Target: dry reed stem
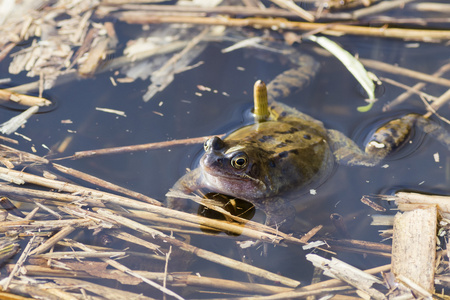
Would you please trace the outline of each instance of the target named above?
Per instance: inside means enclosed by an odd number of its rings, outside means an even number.
[[[186,273],[176,272],[176,273],[167,273],[167,282],[172,285],[177,286],[183,285],[219,289],[223,289],[231,291],[259,294],[273,294],[293,291],[293,288],[284,287],[277,285],[272,285],[253,283],[239,282],[232,280],[222,279],[210,277],[193,275]],[[35,265],[27,265],[25,268],[28,275],[31,276],[50,277],[54,276],[68,278],[68,277],[81,278],[96,278],[93,276],[88,274],[84,271],[78,270],[74,271],[57,269]],[[138,270],[134,270],[132,271],[148,279],[162,282],[164,278],[164,273],[160,272],[153,272]],[[104,270],[104,271],[108,278],[114,278],[114,275],[118,272],[115,270]],[[7,269],[12,269],[14,265],[7,265]],[[339,284],[343,283],[337,280]],[[327,287],[325,283],[324,287]]]
[[[186,13],[191,15],[204,16],[208,14],[217,14],[233,16],[237,15],[242,16],[252,17],[256,15],[264,17],[283,17],[288,18],[297,16],[296,14],[287,10],[274,7],[264,8],[245,6],[233,6],[227,5],[211,7],[188,6],[170,5],[133,4],[124,4],[119,8],[114,8],[103,2],[100,4],[100,12],[95,12],[100,15],[104,15],[101,9],[106,8],[104,9],[109,13],[120,10],[135,11],[151,11],[156,14],[159,13],[164,14],[171,13],[169,14],[178,13]]]
[[[214,136],[203,136],[205,137],[191,138],[160,142],[150,143],[137,145],[116,147],[100,149],[92,150],[81,151],[77,152],[72,156],[61,158],[58,159],[68,159],[66,158],[74,159],[78,159],[88,157],[96,156],[98,155],[115,154],[132,152],[159,149],[180,145],[186,145],[204,143],[208,139],[214,137]],[[225,136],[224,134],[216,136],[221,137]]]
[[[404,89],[412,93],[415,93],[419,95],[426,108],[428,112],[422,116],[425,118],[429,118],[434,113],[438,118],[447,123],[450,124],[450,120],[442,116],[436,111],[434,107],[438,108],[445,103],[450,99],[450,90],[449,90],[438,98],[430,95],[423,92],[414,90],[413,88],[406,85],[385,77],[380,77],[380,79],[387,83]],[[431,101],[437,105],[428,104]]]
[[[185,243],[149,227],[123,217],[117,215],[103,209],[99,209],[97,212],[103,216],[107,217],[112,224],[114,222],[140,232],[146,233],[152,235],[152,236],[170,244],[178,247],[182,250],[186,251],[206,260],[238,270],[273,281],[278,282],[291,287],[296,287],[301,283],[297,281],[283,276],[281,276],[273,273],[223,256],[210,251],[205,250]]]
[[[0,167],[0,173],[13,178],[21,179],[28,183],[46,187],[69,193],[77,193],[87,197],[102,201],[115,202],[119,204],[123,201],[124,202],[141,203],[141,205],[144,203],[120,196],[83,187],[73,184],[57,180],[50,179],[34,175],[27,173]],[[161,206],[161,203],[158,201],[153,199],[152,206]]]
[[[67,278],[53,277],[45,278],[51,280],[55,282],[61,286],[68,287],[77,288],[81,287],[86,290],[97,295],[104,297],[104,299],[109,299],[113,296],[115,300],[128,300],[132,299],[147,300],[151,300],[154,298],[147,297],[141,294],[138,294],[131,292],[104,286],[90,282],[77,279]],[[90,299],[91,297],[87,298]]]
[[[16,140],[6,137],[0,135],[0,140],[2,140],[6,142],[8,142],[14,144],[18,144],[20,143]]]
[[[337,286],[339,287],[321,288],[310,291],[304,291],[302,292],[298,291],[286,292],[281,295],[277,294],[269,296],[257,296],[241,297],[231,298],[234,300],[284,300],[304,298],[317,296],[321,294],[332,294],[345,291],[353,290],[353,287],[347,286]],[[220,300],[219,298],[214,300]],[[221,300],[226,300],[225,298]]]
[[[426,118],[428,118],[433,113],[434,113],[442,106],[450,100],[450,89],[449,89],[435,100],[431,103],[430,111],[423,116]]]
[[[59,252],[54,252],[42,254],[37,254],[33,256],[37,258],[54,259],[63,259],[86,258],[116,258],[121,256],[125,256],[128,252],[100,252],[74,251],[57,251]]]
[[[68,226],[79,227],[88,227],[96,224],[90,220],[86,219],[69,219],[67,220],[52,220],[38,221],[32,220],[10,221],[6,221],[0,222],[0,232],[6,232],[10,230],[33,230],[38,231],[53,230]]]
[[[34,235],[30,240],[16,263],[13,268],[9,275],[8,279],[7,279],[2,288],[4,292],[5,291],[8,290],[8,287],[14,277],[19,269],[28,257],[30,251],[34,241],[36,237]]]
[[[107,263],[111,266],[123,272],[124,273],[140,279],[144,282],[166,294],[176,298],[176,299],[183,300],[183,298],[177,294],[153,281],[146,278],[136,273],[132,270],[116,261],[111,259],[105,258],[100,259]],[[83,244],[78,242],[74,242],[74,246],[78,247],[85,251],[91,252],[95,252],[96,251],[87,246]]]
[[[314,22],[315,18],[312,14],[300,7],[292,1],[288,0],[271,0],[271,1],[279,6],[288,10],[299,16],[304,19],[310,22]]]
[[[69,225],[69,226],[64,227],[57,233],[45,242],[38,247],[34,249],[34,250],[30,252],[30,255],[35,255],[40,254],[48,250],[52,247],[59,241],[67,236],[75,230],[75,227]]]
[[[405,5],[406,3],[414,1],[415,0],[394,0],[392,1],[382,1],[377,4],[364,8],[356,10],[355,11],[351,13],[353,18],[355,19],[359,19],[362,17],[375,14],[386,11]]]
[[[2,156],[4,156],[17,164],[21,164],[26,162],[30,162],[34,164],[48,164],[49,162],[48,160],[42,157],[26,152],[18,150],[14,148],[10,147],[0,144],[0,151],[2,154]]]
[[[52,104],[49,100],[41,97],[37,97],[21,94],[15,92],[9,91],[11,90],[0,89],[0,100],[9,101],[10,101],[26,106],[48,106]]]
[[[13,292],[19,294],[24,294],[29,295],[35,299],[58,300],[77,300],[80,298],[76,298],[60,290],[52,289],[46,284],[38,284],[24,283],[21,281],[15,280],[11,283],[10,290]]]
[[[406,91],[387,104],[383,106],[383,111],[386,111],[397,105],[402,103],[414,93],[417,93],[426,86],[426,83],[422,82],[418,82],[420,83],[415,84],[411,89]],[[434,73],[430,76],[440,77],[445,73],[450,70],[450,63],[449,63],[442,66]]]
[[[386,72],[399,75],[410,77],[415,79],[445,86],[450,87],[450,80],[416,71],[401,67],[392,65],[382,62],[370,59],[366,59],[360,58],[359,60],[367,67]]]
[[[145,247],[153,251],[159,251],[161,254],[160,246],[149,242],[125,232],[117,230],[113,231],[110,231],[109,234],[110,235],[116,238]]]
[[[99,200],[91,199],[85,196],[78,196],[56,192],[43,191],[39,190],[31,189],[0,184],[0,192],[1,192],[7,195],[17,195],[36,198],[43,199],[49,199],[54,200],[60,202],[65,202],[82,203],[86,202],[90,204],[95,205],[101,207],[105,205]],[[58,205],[56,202],[54,205]]]
[[[180,15],[160,16],[155,16],[150,12],[123,12],[118,14],[120,20],[133,24],[171,23],[181,23],[205,25],[221,25],[233,27],[277,28],[291,30],[301,30],[308,31],[326,28],[322,33],[326,34],[331,33],[335,34],[337,32],[355,35],[359,35],[377,37],[383,37],[420,40],[429,39],[450,39],[450,30],[405,29],[399,28],[386,28],[368,27],[338,24],[316,23],[300,22],[288,21],[284,19],[275,19],[253,18],[238,19],[223,17],[192,17]]]
[[[111,203],[140,210],[158,214],[163,216],[170,217],[180,220],[179,225],[185,225],[186,220],[197,226],[202,226],[211,227],[217,229],[234,233],[268,242],[277,244],[285,240],[294,243],[301,243],[295,238],[280,232],[275,235],[258,231],[243,227],[235,223],[231,223],[224,221],[211,219],[182,212],[141,202],[131,199],[109,195],[102,198],[91,198],[92,195],[86,196],[76,196],[50,192],[0,185],[0,192],[9,194],[13,194],[43,198],[47,198],[67,202],[85,203],[99,207],[104,207],[104,203]],[[60,182],[52,183],[52,180],[45,179],[48,187],[57,189],[62,186]],[[268,232],[274,229],[261,224],[261,228],[267,228]],[[39,182],[35,177],[31,182]],[[176,224],[169,219],[168,224]],[[2,228],[4,224],[0,224],[0,232]],[[160,218],[155,221],[165,221]],[[28,174],[29,176],[34,177],[35,175]]]
[[[122,187],[111,183],[94,176],[88,174],[74,169],[63,166],[58,164],[53,163],[50,165],[62,173],[76,177],[90,183],[119,193],[124,194],[129,196],[146,202],[151,204],[160,205],[160,203],[142,194]]]

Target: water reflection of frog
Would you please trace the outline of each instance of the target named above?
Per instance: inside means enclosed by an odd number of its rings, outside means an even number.
[[[317,64],[310,56],[301,55],[299,61],[299,67],[287,71],[279,75],[267,85],[270,111],[270,115],[267,120],[243,127],[233,132],[223,139],[216,137],[209,139],[204,146],[205,150],[198,167],[178,180],[172,189],[188,193],[202,188],[248,201],[266,213],[266,224],[273,225],[289,224],[294,218],[295,211],[286,196],[288,192],[303,190],[312,187],[331,171],[335,162],[346,165],[375,166],[396,147],[405,140],[412,126],[417,123],[427,131],[436,131],[438,136],[443,134],[434,123],[412,114],[391,121],[381,127],[374,135],[363,151],[350,139],[338,131],[325,128],[322,122],[274,100],[286,96],[295,88],[300,87],[310,80],[318,68]],[[168,198],[168,207],[178,207],[180,199]],[[445,144],[449,144],[447,134]]]

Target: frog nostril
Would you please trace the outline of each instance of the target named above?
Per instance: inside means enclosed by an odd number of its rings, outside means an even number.
[[[219,158],[215,160],[217,161],[216,162],[218,166],[222,167],[224,164],[224,158]]]
[[[224,147],[224,143],[219,137],[215,136],[211,139],[210,144],[212,149],[215,150],[220,150]]]

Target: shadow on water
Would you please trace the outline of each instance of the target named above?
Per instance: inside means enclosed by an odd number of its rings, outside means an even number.
[[[196,61],[204,61],[200,66],[176,75],[174,81],[163,91],[156,94],[149,102],[143,103],[142,98],[150,81],[139,79],[131,83],[112,84],[110,79],[122,77],[112,72],[105,72],[92,78],[79,80],[55,87],[48,92],[49,99],[58,99],[59,104],[54,110],[34,116],[18,132],[32,140],[23,140],[19,135],[20,145],[16,147],[28,152],[33,145],[39,155],[47,155],[46,147],[54,148],[70,135],[71,142],[62,155],[69,155],[78,151],[147,143],[225,133],[239,127],[248,120],[246,115],[251,106],[253,84],[258,78],[268,82],[285,68],[283,58],[266,61],[254,50],[238,50],[225,54],[220,51],[233,43],[212,41]],[[379,227],[370,226],[371,215],[376,213],[360,201],[362,195],[378,195],[407,189],[433,193],[448,193],[450,159],[446,149],[436,141],[416,131],[411,138],[411,142],[378,166],[371,168],[338,166],[330,178],[317,189],[315,194],[304,195],[304,199],[295,202],[297,221],[293,228],[295,234],[307,232],[314,226],[325,225],[321,235],[340,238],[333,225],[329,215],[336,214],[342,215],[350,238],[378,242],[382,240],[378,233]],[[294,46],[300,50],[309,52],[320,62],[321,68],[315,79],[303,91],[281,101],[324,122],[327,127],[341,131],[362,145],[367,134],[378,125],[406,111],[425,112],[419,96],[412,96],[410,100],[386,113],[382,113],[382,107],[402,92],[399,88],[384,84],[384,92],[368,113],[358,113],[355,108],[365,103],[358,84],[335,58],[322,55],[311,43],[305,42]],[[166,193],[187,168],[194,168],[203,149],[201,144],[139,152],[63,161],[65,165],[163,201]],[[398,65],[431,74],[448,60],[448,48],[442,44],[430,44],[361,37],[344,36],[336,39],[346,50],[363,57]],[[306,282],[310,280],[313,268],[303,257],[305,253],[299,246],[269,247],[270,259],[260,255],[262,248],[242,250],[254,260],[254,265]],[[235,243],[240,237],[219,238],[214,235],[208,237],[193,237],[193,243],[199,247],[236,258],[237,247]],[[201,260],[195,260],[189,267],[189,271],[227,279],[245,278],[241,273],[221,267],[213,267]],[[354,254],[342,254],[338,257],[351,258],[355,266],[364,269],[390,262],[387,258]],[[445,91],[445,87],[430,85],[425,92],[439,96]],[[382,74],[412,86],[416,80],[383,73]],[[98,107],[123,111],[127,117],[98,111]],[[15,115],[14,111],[1,107],[2,121]],[[258,210],[254,219],[263,223],[264,215]],[[439,113],[449,116],[447,105]],[[440,153],[439,162],[434,158],[435,153]],[[116,246],[118,250],[124,245],[119,242]],[[82,239],[90,240],[88,232]],[[211,88],[204,91],[199,86]],[[395,208],[384,203],[387,208]],[[385,214],[395,214],[394,210]]]

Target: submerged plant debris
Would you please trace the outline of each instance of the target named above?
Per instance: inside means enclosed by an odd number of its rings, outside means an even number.
[[[380,213],[387,210],[375,202],[380,200],[394,202],[401,212],[394,216],[374,216],[374,225],[390,227],[380,232],[382,243],[349,238],[343,217],[334,213],[331,217],[334,228],[305,225],[303,232],[285,232],[233,215],[200,197],[192,196],[192,200],[203,203],[205,210],[217,211],[225,216],[220,220],[165,208],[162,200],[150,197],[64,165],[64,158],[78,159],[114,153],[144,151],[204,142],[207,137],[67,153],[70,136],[43,156],[21,150],[19,141],[3,135],[12,134],[36,113],[54,104],[45,97],[46,92],[68,82],[87,81],[99,74],[111,73],[111,83],[116,87],[139,79],[147,82],[147,90],[141,91],[142,100],[147,102],[170,86],[177,74],[202,65],[197,59],[211,41],[228,41],[234,45],[222,50],[227,52],[242,48],[253,48],[282,53],[290,45],[318,35],[333,40],[335,36],[356,35],[372,39],[383,38],[426,43],[448,43],[450,39],[449,18],[441,12],[450,12],[450,4],[445,2],[353,0],[204,1],[56,0],[2,0],[0,4],[0,64],[9,64],[0,84],[0,105],[27,112],[8,120],[0,119],[0,260],[2,268],[0,275],[1,299],[149,299],[157,298],[176,299],[198,298],[255,299],[286,299],[331,296],[335,295],[378,299],[450,297],[450,278],[447,242],[450,235],[450,209],[448,196],[434,196],[400,192],[390,196],[362,196],[362,201]],[[448,123],[445,114],[441,115],[439,109],[448,106],[449,92],[434,96],[422,89],[429,84],[450,88],[450,80],[442,76],[450,70],[450,62],[430,74],[355,56],[354,68],[399,75],[415,81],[414,87],[380,76],[382,83],[399,86],[407,90],[384,107],[387,111],[417,93],[423,100],[427,118],[433,115]],[[266,251],[268,245],[305,250],[297,253],[300,260],[309,260],[316,270],[310,284],[261,267],[247,259],[252,251],[269,255]],[[392,263],[361,270],[335,256],[348,253],[392,259]],[[207,261],[211,269],[218,265],[241,275],[236,279],[223,277],[208,269],[205,273],[191,268],[193,262],[200,259]],[[232,249],[210,250],[195,243],[198,238],[231,241]],[[122,40],[117,30],[119,26],[142,24],[132,39]],[[282,50],[270,47],[270,32],[278,32],[284,37]],[[97,110],[122,118],[130,117],[126,112],[99,106]],[[417,17],[396,18],[389,16],[390,11],[411,12]],[[369,92],[366,109],[372,107],[377,94]],[[9,86],[11,78],[19,78],[23,85]],[[198,84],[200,92],[219,92]],[[372,82],[363,77],[368,90],[373,90]],[[361,103],[355,103],[355,108],[365,104],[361,95]]]

